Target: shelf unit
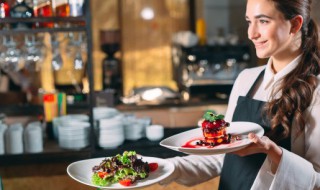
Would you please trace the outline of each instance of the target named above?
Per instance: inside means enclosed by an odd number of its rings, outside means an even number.
[[[9,166],[18,164],[23,165],[27,164],[60,162],[73,161],[81,159],[90,158],[95,149],[95,145],[93,129],[93,110],[94,98],[93,94],[94,90],[93,67],[92,48],[93,50],[92,39],[91,17],[90,0],[85,0],[84,5],[84,16],[74,17],[44,17],[22,18],[4,18],[0,19],[0,24],[7,24],[21,22],[28,23],[44,22],[75,23],[86,23],[82,26],[46,28],[18,29],[4,29],[0,30],[0,35],[16,35],[38,33],[79,32],[86,32],[87,54],[87,64],[86,68],[89,84],[88,105],[82,105],[68,106],[68,112],[70,109],[74,112],[88,110],[85,112],[89,113],[89,121],[91,125],[90,147],[79,150],[68,150],[60,148],[55,140],[45,140],[44,145],[44,152],[32,154],[27,153],[12,155],[8,154],[0,155],[0,166]],[[0,112],[6,113],[17,116],[26,115],[24,116],[36,115],[43,112],[42,106],[38,105],[9,105],[7,106],[0,106]]]
[[[47,22],[57,22],[64,23],[81,22],[85,22],[86,26],[67,27],[53,28],[43,28],[23,29],[12,30],[8,29],[4,29],[0,31],[0,35],[10,35],[30,33],[42,33],[49,32],[47,33],[64,32],[88,32],[87,21],[87,16],[81,16],[77,17],[43,17],[23,18],[4,18],[0,19],[0,24],[4,24],[5,23],[7,24],[20,22],[21,23],[26,23]]]

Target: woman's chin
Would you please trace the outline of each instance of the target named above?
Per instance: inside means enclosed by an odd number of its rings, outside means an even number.
[[[257,57],[260,59],[263,59],[271,57],[270,56],[264,53],[260,52],[256,52]]]

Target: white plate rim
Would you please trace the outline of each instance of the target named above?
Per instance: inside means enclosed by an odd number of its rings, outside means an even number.
[[[160,144],[162,146],[176,151],[181,152],[188,154],[203,155],[210,155],[227,153],[242,149],[243,148],[247,146],[251,143],[248,139],[245,139],[242,145],[241,146],[226,148],[220,148],[219,146],[212,148],[188,148],[180,147],[183,145],[177,146],[168,144],[168,141],[182,137],[183,137],[188,134],[199,133],[200,130],[201,132],[201,127],[197,127],[197,128],[189,130],[186,131],[169,137],[161,141]],[[264,132],[264,130],[261,126],[257,124],[252,122],[239,121],[237,122],[230,122],[230,126],[228,129],[227,127],[227,133],[229,129],[235,130],[231,127],[236,126],[252,126],[253,130],[257,130],[257,133],[256,133],[259,137],[263,136]],[[190,136],[189,139],[190,140],[193,138],[200,137],[198,136]]]
[[[68,165],[67,170],[68,175],[74,180],[83,184],[89,186],[102,189],[121,190],[128,189],[137,189],[146,187],[152,185],[161,181],[165,179],[169,176],[174,172],[174,167],[173,163],[172,163],[167,160],[161,158],[142,156],[138,156],[139,158],[142,157],[143,161],[150,163],[155,162],[159,163],[159,167],[156,171],[149,173],[149,177],[147,179],[136,181],[133,185],[129,186],[123,186],[119,184],[112,184],[114,185],[104,187],[95,185],[91,183],[91,178],[89,179],[90,183],[82,181],[72,174],[71,169],[72,171],[72,167],[74,167],[78,164],[93,162],[95,164],[91,166],[90,165],[90,169],[94,166],[100,164],[100,162],[106,157],[95,158],[82,160],[74,162]],[[92,175],[92,171],[90,170],[90,174]],[[165,173],[160,173],[162,172],[167,172]]]

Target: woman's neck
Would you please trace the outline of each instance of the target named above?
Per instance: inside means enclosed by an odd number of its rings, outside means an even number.
[[[296,51],[292,52],[288,52],[286,55],[282,56],[272,56],[272,63],[271,67],[274,73],[278,73],[280,71],[290,63],[298,56],[301,54],[301,51]]]

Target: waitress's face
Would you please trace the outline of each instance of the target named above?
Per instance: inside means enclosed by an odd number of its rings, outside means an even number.
[[[259,58],[267,58],[273,56],[280,56],[285,55],[287,49],[292,41],[292,39],[290,36],[290,28],[291,26],[290,21],[286,20],[285,19],[282,13],[277,10],[273,2],[269,0],[248,0],[247,3],[246,15],[246,19],[248,23],[248,36],[250,40],[254,43],[256,49],[256,53]]]

